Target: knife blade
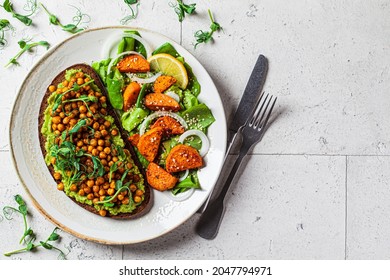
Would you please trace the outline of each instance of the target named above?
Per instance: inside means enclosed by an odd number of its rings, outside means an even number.
[[[263,55],[259,55],[250,77],[248,81],[242,97],[233,117],[232,122],[229,127],[230,134],[228,138],[229,142],[230,142],[241,126],[244,125],[249,115],[252,111],[259,97],[265,82],[268,69],[268,62],[267,58]]]
[[[230,154],[238,149],[241,145],[241,140],[236,135],[239,128],[244,125],[249,115],[252,111],[262,91],[268,70],[268,59],[263,55],[259,55],[248,81],[242,97],[233,117],[232,121],[229,127],[228,136],[228,143],[230,144],[226,154],[223,166],[218,179],[211,193],[206,201],[197,212],[202,214],[208,204],[213,198],[217,196],[220,191],[226,177],[225,174],[228,174],[234,163],[235,162],[228,164]]]

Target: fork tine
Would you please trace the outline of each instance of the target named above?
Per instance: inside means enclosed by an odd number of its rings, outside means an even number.
[[[275,97],[270,108],[266,117],[263,123],[262,124],[261,126],[259,122],[259,125],[258,130],[260,130],[266,127],[267,124],[273,109],[275,104],[277,100],[277,97]],[[272,95],[270,100],[271,101],[272,99]],[[268,108],[268,105],[267,106]]]
[[[258,118],[258,116],[261,112],[263,108],[263,107],[267,100],[269,96],[269,94],[268,93],[264,99],[265,100],[259,100],[259,101],[256,105],[255,109],[252,114],[251,123],[250,121],[249,126],[254,126],[257,118]],[[260,102],[261,101],[263,102]]]
[[[259,105],[261,102],[264,96],[264,92],[262,92],[254,107],[253,108],[252,112],[251,112],[250,116],[253,116],[250,118],[248,118],[245,124],[245,126],[247,125],[251,125],[255,119],[254,116],[256,112],[258,109]]]
[[[265,110],[262,110],[257,114],[256,119],[254,125],[255,128],[259,127],[259,124],[260,126],[262,119],[263,121],[264,116],[267,111],[269,105],[272,100],[273,96],[271,94],[270,98],[267,103],[264,109]],[[265,100],[263,105],[265,104],[267,100]],[[260,108],[263,109],[263,108],[264,107]],[[261,112],[261,117],[260,115]]]

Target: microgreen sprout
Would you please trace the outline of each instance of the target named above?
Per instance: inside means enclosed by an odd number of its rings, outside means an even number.
[[[39,3],[40,5],[48,16],[49,16],[49,20],[51,24],[59,26],[63,29],[61,30],[74,34],[82,31],[86,28],[79,28],[80,23],[81,24],[90,22],[90,16],[81,12],[82,11],[78,8],[73,6],[72,7],[76,9],[76,14],[73,18],[73,23],[64,25],[61,23],[57,16],[48,11],[48,9],[41,3]]]
[[[58,228],[56,227],[45,241],[41,241],[38,243],[34,243],[36,239],[36,236],[33,230],[29,226],[28,228],[27,219],[28,211],[27,206],[25,202],[20,195],[15,195],[14,199],[18,205],[18,208],[10,206],[4,206],[3,211],[4,217],[9,220],[11,220],[14,213],[19,213],[23,218],[24,228],[24,232],[22,237],[19,242],[20,244],[24,243],[26,247],[5,253],[3,254],[6,256],[10,256],[19,253],[31,251],[39,247],[43,247],[46,249],[51,250],[53,249],[59,252],[58,259],[65,259],[66,257],[65,253],[60,249],[56,247],[49,242],[58,241],[60,237],[57,232]]]
[[[28,41],[22,40],[18,42],[18,43],[21,49],[15,56],[11,58],[7,64],[4,66],[7,67],[12,64],[17,65],[19,65],[18,60],[17,62],[18,59],[23,53],[28,52],[29,52],[34,48],[38,46],[41,46],[46,47],[47,50],[50,46],[50,44],[46,41],[40,41],[36,42],[28,43]]]
[[[0,49],[2,49],[7,45],[7,41],[5,38],[5,32],[10,31],[14,31],[14,29],[13,27],[7,19],[0,19]]]
[[[180,22],[182,22],[184,19],[186,14],[188,14],[190,15],[194,13],[196,9],[196,3],[191,4],[187,4],[183,3],[183,0],[177,0],[177,3],[174,3],[170,2],[169,4],[174,10],[177,15]]]
[[[213,40],[213,34],[214,32],[222,30],[222,28],[220,24],[214,21],[213,15],[212,14],[210,10],[208,10],[208,12],[210,19],[211,23],[210,27],[210,31],[206,31],[198,30],[194,35],[196,39],[195,49],[199,43],[206,43],[212,40]]]
[[[134,19],[138,16],[139,6],[140,5],[139,0],[124,0],[125,4],[127,4],[130,10],[131,14],[126,16],[121,20],[121,24],[124,25],[125,25],[130,21]]]
[[[1,6],[0,4],[0,6],[4,8],[5,11],[12,14],[12,16],[20,21],[29,27],[32,23],[32,19],[30,17],[34,14],[37,9],[37,5],[36,0],[27,0],[27,2],[24,7],[24,10],[28,12],[28,14],[24,15],[15,12],[13,6],[12,2],[9,0],[5,0]]]

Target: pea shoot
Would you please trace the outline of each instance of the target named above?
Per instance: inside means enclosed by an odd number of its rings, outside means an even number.
[[[5,33],[8,31],[14,31],[14,29],[10,23],[7,19],[0,19],[0,49],[2,49],[7,45],[7,41],[5,38]]]
[[[9,62],[3,67],[7,67],[12,64],[17,65],[19,65],[18,60],[17,62],[18,59],[23,53],[28,52],[29,52],[34,48],[38,46],[42,46],[46,48],[47,50],[50,46],[50,44],[46,41],[40,41],[36,42],[28,43],[28,41],[22,40],[18,42],[19,46],[21,49],[16,55],[9,60]]]
[[[124,3],[127,4],[130,10],[131,14],[126,16],[121,20],[121,24],[124,25],[125,25],[130,21],[134,19],[138,16],[139,6],[140,5],[139,0],[124,0]]]
[[[63,29],[61,30],[74,34],[82,31],[86,28],[79,28],[79,25],[84,23],[88,23],[90,20],[90,16],[81,12],[82,11],[78,8],[73,6],[76,10],[76,14],[73,18],[73,23],[64,25],[61,23],[57,16],[49,12],[47,8],[41,3],[39,3],[40,5],[48,16],[49,16],[49,20],[51,24],[59,26]]]
[[[209,8],[208,12],[211,23],[210,27],[210,31],[206,31],[198,30],[194,35],[196,39],[196,40],[195,49],[199,43],[207,43],[213,40],[213,34],[214,32],[222,30],[222,28],[220,24],[214,21],[214,18]]]
[[[27,0],[27,1],[23,9],[29,13],[25,15],[22,15],[15,12],[13,6],[12,2],[9,0],[5,0],[2,5],[0,5],[6,12],[11,13],[13,17],[17,19],[23,23],[27,26],[29,26],[32,24],[32,20],[30,17],[36,12],[37,8],[37,4],[36,0]]]
[[[36,235],[32,229],[28,225],[27,221],[28,209],[26,203],[20,195],[15,195],[14,199],[19,206],[16,208],[11,206],[7,206],[3,207],[3,212],[4,216],[7,220],[11,220],[14,213],[20,214],[23,218],[24,228],[24,232],[22,237],[19,242],[19,244],[24,243],[25,247],[12,251],[3,254],[6,256],[10,256],[19,253],[27,252],[32,251],[39,247],[42,247],[49,250],[55,250],[59,252],[59,259],[66,259],[66,254],[60,249],[51,244],[51,242],[59,240],[60,236],[57,232],[58,228],[56,226],[49,236],[45,241],[39,241],[39,243],[35,243],[36,239]]]
[[[181,22],[184,20],[186,14],[190,15],[194,13],[195,13],[196,7],[196,3],[188,4],[183,3],[183,0],[177,0],[177,3],[174,3],[170,2],[169,4],[174,10],[178,17],[180,23]]]

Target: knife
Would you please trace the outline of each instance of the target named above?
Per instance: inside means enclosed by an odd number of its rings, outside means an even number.
[[[242,97],[231,122],[228,133],[228,143],[230,143],[228,150],[225,157],[225,163],[223,166],[218,179],[213,190],[206,201],[198,211],[198,213],[203,213],[209,202],[211,200],[219,193],[225,178],[224,174],[228,174],[233,164],[225,164],[229,156],[233,152],[238,149],[241,144],[239,140],[235,137],[239,128],[244,125],[249,115],[252,111],[262,91],[265,82],[268,69],[268,61],[266,57],[262,55],[259,55],[246,86]]]

